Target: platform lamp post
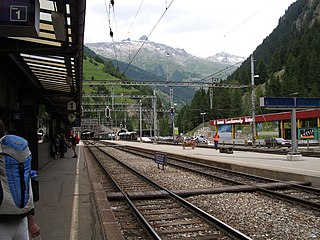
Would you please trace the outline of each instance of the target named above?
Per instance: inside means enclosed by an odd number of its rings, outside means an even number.
[[[203,125],[203,129],[204,127],[204,115],[206,115],[206,112],[201,112],[200,115],[202,115]]]

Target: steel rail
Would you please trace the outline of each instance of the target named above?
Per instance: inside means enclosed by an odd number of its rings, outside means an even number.
[[[119,191],[121,192],[129,206],[131,208],[135,215],[142,224],[147,232],[148,232],[148,235],[154,239],[162,240],[161,239],[161,237],[160,237],[149,223],[142,215],[139,211],[135,206],[131,200],[121,187],[120,187],[116,181],[105,167],[95,155],[90,148],[88,148],[92,155],[108,176],[109,178]],[[112,156],[108,155],[108,156],[112,158]],[[101,151],[98,147],[97,149],[98,149]]]
[[[295,203],[308,208],[318,211],[320,211],[320,204],[309,201],[304,199],[291,196],[271,190],[256,186],[257,191],[269,196],[277,198],[281,200],[284,200],[288,202]],[[169,156],[167,160],[174,159],[172,160],[184,162],[198,166],[205,167],[211,169],[227,172],[233,174],[238,174],[236,175],[262,180],[269,182],[286,183],[286,182],[278,180],[261,177],[243,173],[236,172],[231,170],[214,167],[199,163],[196,163],[174,157]],[[245,185],[244,183],[223,177],[210,174],[202,172],[190,167],[182,166],[173,163],[168,161],[168,164],[171,165],[182,168],[210,177],[231,183],[239,185]],[[313,187],[304,186],[292,183],[288,183],[291,185],[291,188],[319,196],[320,201],[320,189],[312,188]],[[150,154],[152,154],[152,150],[147,150],[145,151],[139,148],[139,152],[129,152],[137,155],[146,157],[152,159],[152,156],[143,155],[143,152]],[[131,149],[135,150],[135,147],[128,146],[122,150],[130,151],[127,149]]]
[[[157,188],[166,192],[174,199],[179,203],[186,207],[188,209],[195,213],[201,218],[213,225],[221,231],[228,235],[230,237],[234,239],[242,240],[246,240],[251,239],[251,238],[218,219],[192,204],[182,198],[168,189],[151,180],[142,174],[123,163],[104,151],[99,148],[99,149],[122,165],[142,178],[147,182],[157,187]],[[127,194],[125,194],[128,198]]]

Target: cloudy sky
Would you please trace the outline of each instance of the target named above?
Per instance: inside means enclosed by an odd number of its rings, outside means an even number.
[[[114,34],[114,41],[119,41],[129,38],[133,40],[138,40],[142,35],[150,36],[148,40],[168,45],[172,47],[185,49],[188,53],[198,56],[204,57],[211,56],[220,52],[226,52],[240,56],[247,57],[254,51],[257,46],[261,44],[264,38],[268,36],[277,25],[280,17],[283,16],[288,7],[297,0],[196,0],[114,0],[114,11],[112,7],[109,14],[109,0],[87,0],[85,31],[85,43],[104,42],[111,42],[112,40],[109,34],[109,28],[110,26]]]

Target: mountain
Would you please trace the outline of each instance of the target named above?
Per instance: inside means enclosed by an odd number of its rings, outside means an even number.
[[[223,52],[219,53],[218,53],[213,56],[210,56],[206,58],[209,60],[218,63],[224,63],[222,64],[232,65],[239,64],[245,60],[245,58],[240,56],[238,56]]]
[[[257,98],[262,96],[277,97],[288,97],[292,96],[307,97],[319,97],[320,93],[320,70],[319,66],[320,60],[320,0],[298,0],[292,3],[285,13],[279,20],[278,25],[269,36],[265,38],[261,45],[259,45],[253,53],[255,61],[255,74],[259,75],[259,78],[255,79],[256,83],[260,89]],[[250,68],[250,59],[246,59],[242,64],[229,78],[237,81],[243,84],[251,84]]]
[[[127,39],[119,42],[110,42],[90,43],[84,44],[97,54],[107,58],[127,63],[131,62],[129,69],[127,64],[123,71],[128,71],[133,66],[139,67],[139,68],[151,73],[165,80],[174,81],[186,81],[199,80],[207,76],[224,69],[229,66],[244,59],[240,57],[225,53],[221,53],[206,59],[204,58],[196,57],[188,53],[184,49],[178,48],[173,48],[163,44],[150,41],[145,41],[147,37],[143,36],[138,40]],[[234,69],[229,70],[229,69],[216,76],[218,78],[225,79]],[[130,74],[134,80],[140,80],[131,74]]]

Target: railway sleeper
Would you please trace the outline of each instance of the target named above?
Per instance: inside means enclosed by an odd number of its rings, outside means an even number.
[[[280,189],[284,189],[288,188],[293,184],[306,185],[309,183],[303,182],[292,182],[282,183],[277,182],[273,183],[265,183],[253,185],[242,185],[230,186],[215,188],[208,188],[180,190],[173,190],[174,193],[182,197],[186,197],[195,195],[206,194],[234,193],[243,192],[252,192],[258,190],[259,188],[272,189],[270,190]],[[168,198],[169,194],[165,191],[161,190],[162,191],[150,191],[128,192],[127,194],[130,199],[135,200],[145,200],[149,199]],[[124,196],[119,192],[108,192],[107,197],[109,201],[123,200]]]

